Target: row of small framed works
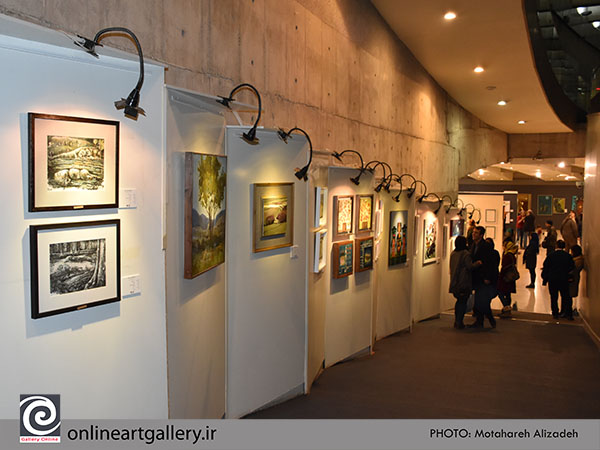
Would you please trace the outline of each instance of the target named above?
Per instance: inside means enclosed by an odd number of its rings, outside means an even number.
[[[335,242],[333,245],[333,251],[332,274],[334,278],[342,278],[351,275],[353,271],[360,272],[371,270],[373,267],[373,253],[374,249],[373,242],[373,237],[367,237],[363,238],[358,238],[353,241],[349,240],[347,241]]]
[[[551,195],[538,195],[538,204],[537,212],[539,216],[549,216],[553,214],[563,214],[567,212],[566,207],[566,197],[554,197]]]
[[[333,197],[333,240],[338,240],[353,234],[368,233],[373,230],[373,195],[346,195]],[[355,212],[354,205],[355,199],[357,207]],[[356,221],[356,226],[353,225]]]

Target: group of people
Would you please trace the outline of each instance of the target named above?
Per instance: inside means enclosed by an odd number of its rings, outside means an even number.
[[[523,261],[530,274],[530,282],[527,288],[535,288],[537,259],[541,247],[546,249],[546,256],[541,274],[544,285],[548,285],[551,301],[552,314],[554,318],[564,317],[573,321],[573,312],[572,299],[577,296],[580,276],[584,261],[581,247],[577,244],[578,230],[573,211],[569,213],[561,225],[560,231],[563,239],[558,239],[558,234],[551,220],[546,220],[546,235],[541,244],[542,227],[535,227],[535,217],[531,211],[521,211],[517,225],[517,245],[513,232],[507,232],[504,237],[502,257],[494,247],[494,241],[490,238],[485,239],[485,228],[470,221],[466,236],[456,236],[455,248],[450,257],[450,268],[451,278],[449,291],[456,299],[454,328],[465,329],[464,318],[469,297],[473,295],[473,314],[476,320],[467,327],[482,328],[486,317],[492,328],[496,328],[496,321],[491,310],[491,301],[498,296],[503,306],[500,317],[510,317],[512,308],[512,294],[516,292],[516,281],[519,277],[517,262],[520,247],[524,248]],[[561,298],[561,308],[557,307],[559,294]]]

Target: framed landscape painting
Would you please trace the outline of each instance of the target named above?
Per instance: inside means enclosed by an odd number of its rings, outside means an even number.
[[[185,152],[185,213],[184,236],[184,278],[191,279],[225,262],[226,187],[227,158],[223,156]]]
[[[374,246],[374,242],[373,237],[367,237],[365,238],[361,238],[355,239],[356,257],[355,265],[356,267],[356,272],[360,272],[369,270],[373,269]]]
[[[552,202],[553,208],[553,214],[563,214],[567,212],[566,209],[566,198],[562,197],[563,198],[554,197]]]
[[[333,244],[333,278],[341,278],[349,276],[353,273],[353,265],[354,261],[353,256],[353,241],[344,241],[342,242],[337,242]]]
[[[437,247],[438,222],[436,217],[429,217],[424,220],[424,234],[423,232],[424,242],[423,265],[426,265],[437,261]]]
[[[407,261],[407,234],[408,212],[407,210],[400,210],[396,211],[390,211],[389,236],[388,261],[388,266],[406,263]]]
[[[85,209],[94,208],[118,208],[119,121],[105,120],[33,113],[28,113],[29,189],[29,212],[42,211]]]
[[[369,232],[373,230],[373,195],[356,195],[357,211],[356,224],[357,233]]]
[[[31,301],[32,319],[35,319],[120,301],[120,220],[114,220],[30,226]]]
[[[353,233],[353,228],[352,226],[353,218],[354,196],[351,195],[347,196],[334,196],[333,201],[333,214],[334,218],[333,231],[333,239],[339,239],[345,237]]]
[[[547,216],[552,215],[553,195],[538,195],[538,216]]]
[[[325,268],[327,259],[327,230],[323,230],[315,231],[314,246],[314,264],[313,273],[319,273]]]
[[[315,204],[314,227],[317,228],[326,225],[327,219],[327,194],[328,190],[324,187],[315,187]]]
[[[260,252],[293,245],[294,197],[294,183],[289,183],[254,183],[253,204],[253,252]]]

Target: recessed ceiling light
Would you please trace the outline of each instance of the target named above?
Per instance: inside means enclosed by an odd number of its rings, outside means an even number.
[[[484,70],[484,68],[480,66],[478,66],[474,68],[474,72],[477,73],[482,73]]]
[[[591,14],[592,12],[593,11],[589,11],[587,7],[577,7],[576,9],[579,14],[583,16],[587,16]]]
[[[504,100],[501,100],[497,102],[497,105],[502,106],[504,106],[508,103]]]
[[[595,28],[599,28],[600,26],[600,21],[596,20],[597,21],[593,21],[592,24]]]
[[[558,163],[558,167],[561,168],[565,168],[566,166],[565,162],[563,161],[562,161]]]
[[[565,180],[569,180],[577,178],[574,176],[567,176],[566,175]]]
[[[456,14],[453,12],[449,11],[444,15],[444,19],[447,20],[452,20],[456,18]]]
[[[535,175],[537,178],[541,178],[542,175],[540,171],[538,171],[540,170],[536,171]]]
[[[521,125],[526,123],[527,122],[523,120],[519,120],[518,123],[519,124]]]
[[[506,163],[503,161],[499,163],[502,165],[503,165]]]
[[[479,169],[479,175],[484,175],[484,170],[483,169]]]

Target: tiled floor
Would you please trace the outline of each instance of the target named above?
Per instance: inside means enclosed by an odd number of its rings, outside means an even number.
[[[541,270],[546,254],[545,250],[542,248],[537,260],[535,290],[524,287],[530,283],[530,275],[528,269],[526,269],[523,263],[523,250],[521,250],[518,256],[518,269],[521,276],[517,283],[517,293],[512,295],[513,303],[516,303],[519,311],[531,312],[547,314],[551,313],[549,292],[547,286],[542,286],[541,274]],[[502,304],[497,296],[492,302],[492,309],[502,309]],[[584,292],[585,276],[585,271],[581,273],[580,292]],[[577,309],[577,299],[574,299],[573,307]]]

